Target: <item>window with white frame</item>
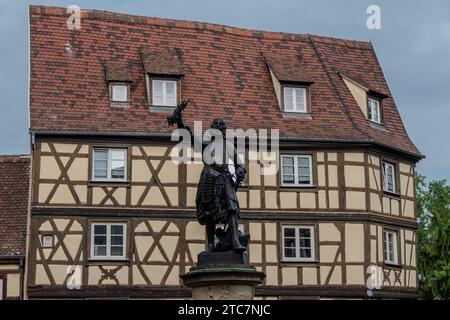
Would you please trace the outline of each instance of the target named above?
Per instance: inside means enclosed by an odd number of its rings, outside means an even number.
[[[283,248],[283,261],[314,261],[315,259],[314,226],[282,226]]]
[[[53,246],[53,235],[42,235],[42,247],[45,248],[52,248]]]
[[[282,164],[281,169],[282,185],[287,186],[312,186],[312,155],[281,155],[281,161]]]
[[[307,89],[304,87],[295,87],[285,86],[283,90],[284,104],[284,111],[289,112],[296,112],[307,113]]]
[[[91,259],[110,260],[118,260],[126,258],[126,252],[125,248],[126,240],[126,223],[92,223],[91,228]]]
[[[377,123],[381,123],[381,101],[377,99],[369,97],[368,100],[368,108],[369,120]]]
[[[166,80],[152,79],[152,104],[156,106],[177,106],[177,80]]]
[[[398,264],[397,241],[397,233],[398,232],[386,230],[388,231],[384,231],[384,259],[385,263],[394,264]]]
[[[387,162],[383,162],[383,187],[384,191],[395,193],[396,191],[395,167],[395,165],[391,163]]]
[[[129,101],[129,85],[123,84],[111,84],[110,87],[111,93],[110,95],[111,101],[116,102],[125,102]]]
[[[93,150],[93,180],[114,181],[122,181],[126,180],[126,169],[127,149],[113,149],[97,148]]]

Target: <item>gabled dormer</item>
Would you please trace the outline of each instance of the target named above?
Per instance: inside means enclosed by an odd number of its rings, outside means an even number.
[[[283,116],[287,118],[303,118],[310,119],[312,110],[310,94],[311,86],[314,82],[308,73],[305,66],[301,64],[301,63],[296,56],[286,56],[284,55],[279,57],[269,56],[263,56],[269,69],[272,81],[279,106]]]
[[[109,64],[105,66],[105,74],[109,92],[110,106],[114,108],[121,108],[130,106],[131,98],[131,88],[133,81],[130,70],[126,65],[113,64]]]
[[[384,126],[385,120],[384,122],[383,102],[388,96],[385,94],[372,89],[363,81],[347,75],[340,73],[343,80],[346,85],[366,118],[371,126],[380,129],[385,129]]]
[[[181,99],[181,81],[184,75],[184,71],[183,62],[179,52],[175,50],[169,50],[165,51],[146,51],[142,52],[142,58],[144,69],[146,76],[146,81],[147,95],[150,108],[150,112],[172,112],[176,105],[180,103]]]

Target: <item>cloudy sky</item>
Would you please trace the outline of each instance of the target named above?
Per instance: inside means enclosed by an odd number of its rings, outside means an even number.
[[[419,0],[395,1],[367,0],[212,0],[185,1],[177,0],[146,1],[142,0],[64,1],[50,1],[0,0],[0,108],[2,112],[0,119],[0,154],[29,153],[28,119],[27,111],[28,70],[27,17],[29,3],[64,6],[75,4],[81,7],[168,18],[195,20],[263,30],[315,34],[360,40],[372,41],[409,134],[420,150],[428,157],[419,163],[418,171],[431,179],[450,179],[450,28],[450,2],[445,0],[423,1]],[[381,30],[369,30],[366,25],[368,5],[378,5],[381,10]]]

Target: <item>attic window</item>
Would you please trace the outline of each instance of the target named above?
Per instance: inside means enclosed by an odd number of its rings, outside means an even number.
[[[108,84],[110,103],[111,101],[111,107],[125,107],[129,106],[130,99],[130,95],[132,80],[130,71],[126,65],[108,65],[106,68],[106,79]]]
[[[177,94],[177,80],[156,79],[152,79],[152,105],[157,106],[176,106],[178,101]]]
[[[308,108],[307,107],[307,87],[283,86],[283,96],[284,112],[291,112],[306,113]]]
[[[130,88],[129,84],[116,83],[112,83],[111,85],[110,83],[110,96],[111,102],[129,102],[130,98]]]
[[[373,97],[368,97],[368,104],[367,102],[368,108],[368,117],[370,121],[380,124],[382,123],[381,118],[381,100]]]

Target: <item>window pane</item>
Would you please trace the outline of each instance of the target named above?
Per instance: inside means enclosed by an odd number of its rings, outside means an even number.
[[[97,178],[106,178],[107,176],[107,150],[94,150],[94,177]]]
[[[123,254],[123,247],[121,246],[111,246],[111,256],[122,256]]]
[[[284,241],[284,247],[287,248],[295,248],[296,246],[296,242],[295,238],[285,238]]]
[[[95,225],[94,228],[94,234],[99,235],[107,234],[106,233],[106,225]]]
[[[128,87],[123,85],[113,85],[112,88],[112,100],[115,101],[127,101],[128,99],[127,95]]]
[[[298,166],[300,167],[304,167],[309,168],[310,164],[310,158],[308,157],[298,157]]]
[[[123,236],[111,236],[111,245],[123,245]]]
[[[311,240],[308,238],[301,238],[300,241],[300,247],[303,248],[311,248]]]
[[[294,164],[294,158],[292,157],[282,157],[282,162],[283,166],[293,166]]]
[[[111,177],[114,178],[121,178],[121,179],[125,177],[124,165],[124,161],[112,161],[111,164],[112,168],[111,173]]]
[[[94,245],[106,245],[107,241],[106,237],[105,235],[101,235],[99,236],[95,235],[94,238]]]
[[[174,98],[176,97],[176,82],[174,81],[166,81],[166,95],[169,99],[169,97]]]
[[[106,246],[96,246],[98,245],[94,246],[94,256],[106,256]]]
[[[310,177],[308,176],[299,176],[299,184],[310,185],[311,183]]]
[[[305,111],[305,91],[307,91],[303,88],[296,88],[295,93],[296,91],[296,106],[295,110],[298,111]]]
[[[166,105],[171,106],[176,106],[177,102],[176,104],[176,97],[166,97]]]
[[[284,166],[283,169],[283,174],[288,175],[293,175],[294,173],[294,167],[292,166]]]
[[[311,236],[311,230],[308,228],[303,228],[299,229],[299,234],[301,238],[306,238],[304,237],[310,238]]]
[[[291,258],[295,258],[296,256],[295,252],[295,248],[285,248],[284,251],[284,257]]]
[[[300,257],[303,258],[311,258],[311,249],[309,249],[301,248],[300,251]]]
[[[293,111],[294,109],[293,98],[293,88],[284,88],[284,102],[285,110],[288,111]]]
[[[126,152],[125,150],[113,150],[115,149],[111,150],[111,159],[114,160],[120,160],[124,161],[125,160],[125,156]]]
[[[163,105],[163,82],[159,80],[154,80],[152,81],[153,87],[153,95],[152,99],[153,105]]]
[[[285,228],[284,231],[284,237],[295,237],[295,229],[293,228]]]
[[[295,183],[294,176],[295,175],[283,175],[283,183],[293,184]]]
[[[123,225],[111,225],[111,234],[114,235],[122,235],[123,233]]]

